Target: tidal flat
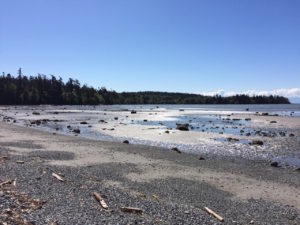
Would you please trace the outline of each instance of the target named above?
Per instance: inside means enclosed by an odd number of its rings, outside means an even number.
[[[259,110],[253,106],[243,106],[235,109],[221,108],[220,110],[178,106],[174,107],[157,105],[150,106],[1,106],[0,138],[0,192],[0,221],[10,224],[18,223],[37,224],[216,224],[221,223],[203,208],[208,207],[224,218],[224,224],[300,224],[300,211],[299,134],[299,121],[297,105],[290,110]],[[110,209],[104,209],[94,197],[93,192],[99,193]],[[141,213],[122,212],[121,207],[134,207],[140,209]],[[57,180],[52,173],[59,175],[64,181]]]

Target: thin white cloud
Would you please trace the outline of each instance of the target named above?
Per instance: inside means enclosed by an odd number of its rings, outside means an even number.
[[[222,89],[212,92],[205,92],[199,94],[211,96],[217,95],[226,96],[231,96],[239,94],[246,94],[251,96],[256,95],[276,95],[283,96],[289,98],[300,98],[300,88],[284,88],[280,89],[277,89],[269,91],[247,90],[249,91],[239,92],[235,92],[231,91],[227,92]]]

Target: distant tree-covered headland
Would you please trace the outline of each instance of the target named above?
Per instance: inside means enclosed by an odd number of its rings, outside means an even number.
[[[87,85],[81,85],[79,81],[70,78],[67,82],[63,82],[62,78],[58,78],[52,75],[49,77],[40,74],[37,76],[26,76],[21,74],[21,70],[19,70],[19,75],[15,77],[8,74],[3,74],[0,78],[0,105],[35,105],[44,104],[67,105],[83,105],[87,104],[91,105],[104,104],[289,104],[290,102],[287,98],[280,96],[258,96],[238,95],[227,97],[223,97],[218,95],[214,96],[206,96],[195,94],[179,93],[157,92],[126,92],[118,93],[112,90],[108,90],[104,87],[96,89]]]

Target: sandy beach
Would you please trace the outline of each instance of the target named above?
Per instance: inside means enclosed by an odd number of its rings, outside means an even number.
[[[91,114],[86,120],[93,126],[89,129],[100,129],[106,134],[113,133],[120,141],[105,141],[88,139],[82,135],[73,133],[67,134],[59,130],[47,130],[38,128],[34,125],[30,127],[18,124],[23,119],[22,115],[16,116],[16,126],[12,120],[0,123],[0,182],[11,181],[0,186],[0,222],[11,224],[19,223],[36,224],[208,224],[217,224],[221,222],[205,211],[204,206],[212,209],[224,218],[224,224],[300,224],[300,172],[295,166],[279,167],[271,166],[269,158],[249,159],[243,155],[228,155],[205,152],[188,152],[179,143],[189,143],[194,146],[205,143],[205,147],[215,145],[219,134],[215,133],[189,131],[185,133],[171,129],[169,134],[161,132],[167,129],[147,129],[139,124],[125,125],[121,124],[130,116],[130,120],[153,119],[149,112],[133,114],[126,112],[112,112],[101,113],[101,118],[110,123],[91,123]],[[242,145],[245,150],[254,149],[263,151],[269,141],[273,143],[273,153],[284,145],[289,153],[299,153],[299,118],[271,116],[265,117],[252,114],[242,115],[235,114],[234,118],[251,118],[255,123],[255,129],[259,126],[263,127],[267,124],[277,129],[284,127],[295,135],[294,139],[285,138],[260,137],[265,142],[263,146]],[[165,148],[148,145],[133,144],[135,139],[161,143],[172,142]],[[110,209],[103,209],[91,193],[96,192],[100,194]],[[130,213],[121,211],[121,207],[135,207],[141,209],[143,213]],[[39,114],[26,116],[26,121],[40,120],[45,113],[41,110]],[[241,144],[226,142],[227,149],[240,148]],[[66,117],[63,113],[50,114],[58,121]],[[174,112],[162,112],[158,115],[167,118],[172,118]],[[52,173],[60,175],[64,181],[62,182],[53,177]],[[170,146],[178,146],[182,153],[171,150]],[[22,114],[14,112],[7,114],[8,109],[4,114],[12,119],[14,114]],[[129,140],[129,144],[121,143],[125,138]],[[218,148],[223,148],[225,144],[221,142]],[[258,138],[249,136],[250,140]],[[274,119],[278,122],[270,124]],[[225,134],[226,138],[233,135]],[[102,128],[115,128],[110,130]]]

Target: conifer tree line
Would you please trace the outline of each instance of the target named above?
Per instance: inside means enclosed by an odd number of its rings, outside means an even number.
[[[78,80],[69,78],[68,82],[64,82],[61,77],[57,78],[56,76],[52,75],[48,77],[39,73],[37,76],[30,76],[22,75],[20,68],[19,70],[19,74],[15,76],[3,73],[0,77],[0,105],[38,105],[42,104],[65,105],[87,105],[110,104],[289,104],[290,102],[287,98],[280,96],[258,96],[238,95],[227,97],[223,97],[218,95],[214,96],[206,96],[195,94],[180,93],[158,92],[149,91],[143,92],[124,92],[118,93],[112,90],[108,90],[104,87],[96,89],[87,85],[81,85]]]

